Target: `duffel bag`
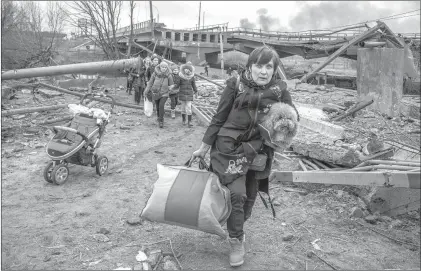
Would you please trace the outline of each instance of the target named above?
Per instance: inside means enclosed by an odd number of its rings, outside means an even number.
[[[174,166],[157,164],[158,180],[154,183],[153,191],[141,213],[141,218],[151,221],[184,227],[218,235],[226,239],[227,235],[222,227],[226,222],[231,212],[231,208],[230,191],[224,186],[222,186],[216,174],[205,169],[196,169],[191,167],[191,162],[187,161],[188,166]],[[207,168],[206,163],[201,159],[200,164]]]

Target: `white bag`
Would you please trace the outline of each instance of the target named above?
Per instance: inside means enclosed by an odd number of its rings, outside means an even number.
[[[152,194],[148,200],[146,205],[142,211],[141,218],[151,221],[184,227],[218,235],[226,239],[227,235],[222,226],[226,222],[231,212],[231,201],[229,189],[221,185],[217,175],[206,170],[202,170],[184,166],[170,166],[157,164],[157,170],[159,177],[155,183]]]
[[[151,117],[153,113],[153,103],[149,101],[145,96],[144,98],[144,112],[147,117]]]

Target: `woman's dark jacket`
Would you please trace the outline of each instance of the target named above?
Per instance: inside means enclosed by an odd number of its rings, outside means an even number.
[[[260,101],[257,113],[257,122],[258,124],[269,110],[271,104],[278,102],[282,102],[291,106],[296,110],[289,93],[285,82],[275,77],[265,86],[258,86],[251,80],[246,78],[245,72],[241,73],[238,83],[236,78],[232,78],[228,80],[227,85],[221,96],[217,111],[213,117],[209,126],[205,133],[202,141],[207,144],[212,146],[211,155],[211,163],[215,143],[218,136],[228,137],[235,141],[248,144],[242,144],[248,160],[252,161],[255,156],[259,153],[266,153],[268,157],[266,167],[263,171],[256,172],[256,179],[260,179],[260,190],[264,192],[268,193],[268,179],[274,154],[274,149],[264,144],[264,140],[260,134],[259,130],[256,126],[249,129],[252,119],[255,114],[258,97],[260,94]]]
[[[196,92],[197,94],[197,89],[194,76],[194,72],[190,75],[186,75],[183,70],[180,70],[179,74],[179,78],[175,84],[175,88],[179,88],[178,97],[179,101],[193,101],[193,97]]]

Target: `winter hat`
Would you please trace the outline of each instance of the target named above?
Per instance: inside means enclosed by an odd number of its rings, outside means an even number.
[[[171,66],[171,70],[179,69],[179,68],[176,64],[172,64]]]
[[[153,61],[156,57],[159,61],[158,55],[157,54],[153,54],[151,57],[151,61]]]
[[[164,67],[168,69],[169,67],[167,63],[166,62],[162,62],[158,65],[163,68]]]

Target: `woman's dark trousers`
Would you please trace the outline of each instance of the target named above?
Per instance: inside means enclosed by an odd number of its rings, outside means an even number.
[[[166,102],[168,98],[169,97],[161,97],[160,99],[156,100],[155,101],[157,112],[157,118],[158,122],[163,122],[164,118],[164,112],[165,114],[164,107]]]

